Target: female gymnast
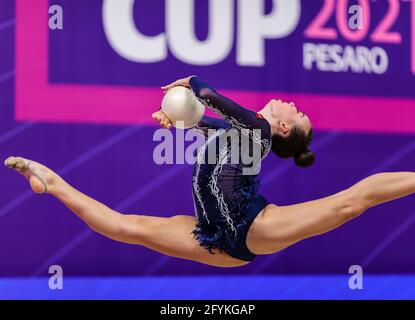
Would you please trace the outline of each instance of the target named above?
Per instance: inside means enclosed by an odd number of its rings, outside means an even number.
[[[37,193],[48,193],[57,198],[95,231],[117,241],[144,246],[167,255],[220,267],[234,267],[246,265],[258,255],[272,254],[306,238],[326,233],[357,217],[371,207],[415,193],[415,172],[382,173],[373,175],[343,191],[324,198],[294,205],[280,206],[270,203],[257,192],[258,182],[257,175],[242,175],[243,163],[234,164],[225,162],[223,156],[229,149],[227,144],[225,152],[216,152],[216,163],[196,164],[193,179],[193,192],[196,217],[181,215],[165,218],[142,215],[126,215],[115,211],[75,189],[54,172],[42,164],[19,157],[10,157],[5,162],[6,166],[16,170],[29,180],[32,190]],[[181,79],[161,89],[167,90],[175,86],[184,86],[192,89],[200,101],[221,115],[225,121],[204,117],[197,127],[203,134],[208,128],[225,129],[209,137],[197,156],[204,156],[214,140],[232,128],[249,137],[252,144],[259,144],[262,160],[270,149],[282,158],[293,157],[296,164],[305,167],[311,165],[315,155],[308,149],[313,134],[309,118],[292,103],[286,103],[279,100],[272,100],[258,113],[245,109],[218,93],[196,76]],[[171,128],[170,120],[159,110],[152,115],[163,127]],[[261,135],[255,134],[254,129],[260,129]]]

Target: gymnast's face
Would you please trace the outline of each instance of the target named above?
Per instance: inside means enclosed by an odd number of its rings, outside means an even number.
[[[312,126],[310,120],[306,114],[298,110],[296,106],[293,102],[288,103],[281,100],[272,99],[268,104],[264,107],[263,112],[268,115],[267,120],[271,122],[271,126],[274,132],[274,133],[287,134],[293,126],[297,126],[302,129],[307,133],[311,130]]]

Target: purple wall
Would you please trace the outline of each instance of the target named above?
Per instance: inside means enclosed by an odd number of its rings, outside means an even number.
[[[344,273],[352,264],[360,264],[373,273],[411,273],[415,267],[415,256],[409,246],[414,242],[415,200],[410,197],[374,208],[358,219],[331,233],[304,241],[278,254],[257,259],[246,267],[231,270],[214,268],[166,257],[143,248],[114,242],[92,232],[57,201],[46,195],[32,195],[25,181],[6,169],[0,169],[0,257],[0,276],[46,275],[49,265],[60,264],[70,275],[237,274],[290,273]],[[303,0],[301,20],[293,35],[277,42],[267,42],[267,64],[263,67],[240,67],[235,62],[235,46],[226,60],[212,66],[195,66],[178,61],[170,53],[165,61],[153,64],[135,63],[123,59],[109,48],[102,31],[101,10],[102,1],[55,0],[50,3],[63,5],[64,13],[64,31],[49,31],[49,84],[126,87],[155,86],[187,74],[200,74],[215,86],[229,90],[255,92],[270,91],[300,94],[344,95],[355,97],[411,98],[415,95],[413,75],[411,69],[409,3],[402,3],[401,15],[393,29],[402,32],[402,44],[377,44],[387,51],[390,61],[388,71],[382,75],[345,72],[340,74],[304,70],[301,62],[302,32],[320,9],[322,1],[312,4]],[[192,168],[188,165],[158,166],[153,163],[152,154],[155,143],[152,138],[155,127],[147,125],[68,123],[61,118],[57,123],[41,121],[31,122],[14,120],[15,95],[25,95],[25,91],[16,93],[14,81],[20,81],[15,73],[15,47],[16,21],[15,0],[0,0],[0,159],[12,155],[21,155],[44,163],[55,169],[72,184],[89,195],[123,212],[164,216],[193,213],[190,181]],[[415,169],[415,141],[412,133],[390,133],[382,124],[389,114],[373,114],[380,126],[373,132],[334,130],[329,131],[318,128],[313,146],[317,156],[316,164],[309,170],[298,170],[289,162],[281,161],[270,155],[263,164],[263,193],[269,200],[281,205],[290,204],[326,196],[347,187],[373,172]],[[163,31],[159,11],[164,1],[140,1],[134,6],[138,27],[149,36]],[[197,0],[198,36],[206,36],[207,19],[203,13],[208,1]],[[387,7],[371,4],[374,21],[380,21]],[[390,113],[403,119],[408,116],[394,109],[393,100],[382,100],[391,102]],[[272,11],[271,1],[266,1],[266,12]],[[335,43],[347,45],[347,41],[340,38]],[[316,115],[318,123],[323,123],[325,117]],[[374,46],[368,40],[358,45]],[[65,102],[55,101],[56,109]],[[411,99],[408,107],[415,107]],[[354,117],[359,118],[359,107]],[[278,48],[290,48],[283,52]],[[30,108],[38,108],[35,102]]]

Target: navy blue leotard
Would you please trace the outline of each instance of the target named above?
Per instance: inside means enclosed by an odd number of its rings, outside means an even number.
[[[270,150],[271,142],[271,129],[269,123],[259,114],[244,108],[218,93],[198,77],[191,77],[190,85],[197,98],[205,105],[221,116],[225,120],[204,117],[195,128],[202,131],[207,139],[204,145],[199,149],[198,158],[193,175],[193,194],[197,224],[193,232],[200,245],[212,253],[212,249],[219,249],[240,260],[251,261],[256,257],[246,246],[246,237],[250,226],[258,214],[269,203],[266,199],[257,193],[259,185],[258,172],[251,174],[244,173],[244,168],[252,167],[252,164],[245,164],[242,160],[236,163],[230,160],[230,153],[236,149],[241,159],[244,152],[253,152],[254,143],[260,152],[260,161],[264,158]],[[221,135],[228,134],[230,130],[239,132],[241,136],[238,142],[228,141],[220,151],[219,140]],[[242,134],[249,142],[249,148],[241,148]],[[209,149],[214,149],[215,162],[208,161]],[[210,129],[217,129],[215,135]]]

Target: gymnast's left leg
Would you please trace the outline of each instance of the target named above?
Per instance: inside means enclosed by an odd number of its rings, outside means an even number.
[[[195,261],[206,264],[221,267],[234,267],[244,265],[248,262],[233,258],[225,253],[214,250],[215,254],[210,254],[208,250],[201,247],[192,234],[196,222],[192,216],[177,216],[165,218],[142,215],[125,215],[115,211],[82,193],[71,186],[57,174],[42,164],[22,158],[9,157],[5,162],[6,166],[17,171],[27,178],[34,192],[39,193],[48,193],[55,197],[71,210],[93,230],[116,241],[144,246],[158,252],[171,256]]]
[[[325,198],[288,206],[281,206],[269,205],[257,216],[248,233],[247,240],[247,246],[254,254],[269,254],[277,252],[297,242],[310,237],[323,234],[338,227],[362,214],[368,209],[383,203],[415,193],[415,172],[388,172],[373,175],[366,178],[347,189]]]

